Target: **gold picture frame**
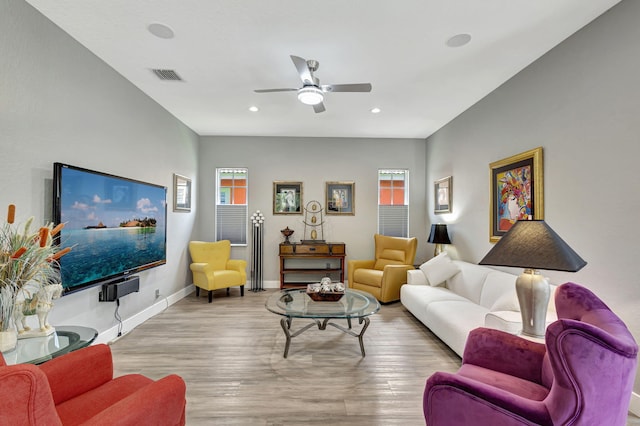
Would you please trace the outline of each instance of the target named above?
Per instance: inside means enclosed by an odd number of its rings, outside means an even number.
[[[303,193],[303,186],[302,182],[278,181],[273,181],[273,215],[302,214]]]
[[[444,178],[434,181],[434,214],[450,213],[452,212],[452,175]]]
[[[543,147],[539,147],[498,161],[490,164],[490,242],[497,242],[510,228],[516,220],[534,219],[539,220],[544,219],[543,176]]]
[[[176,212],[191,212],[191,201],[192,183],[191,179],[184,176],[178,174],[174,174],[173,177],[174,184],[173,189],[173,210]]]
[[[346,181],[342,182],[326,182],[325,190],[326,215],[355,215],[355,182],[351,181]]]

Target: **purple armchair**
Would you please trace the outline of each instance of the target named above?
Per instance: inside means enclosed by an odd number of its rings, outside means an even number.
[[[638,346],[625,325],[602,301],[589,290],[574,283],[565,283],[557,289],[555,298],[558,320],[547,327],[544,345],[496,330],[479,328],[470,332],[464,351],[462,365],[457,374],[438,372],[428,378],[424,395],[424,414],[428,426],[487,425],[625,425],[637,364]]]

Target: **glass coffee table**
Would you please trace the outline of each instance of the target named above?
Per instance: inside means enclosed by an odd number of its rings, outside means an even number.
[[[40,364],[59,356],[90,345],[94,341],[98,334],[97,330],[88,327],[76,326],[55,326],[55,332],[47,336],[19,339],[15,348],[2,354],[7,364],[11,365],[23,363]]]
[[[372,295],[366,292],[347,288],[343,297],[337,301],[314,301],[306,293],[306,288],[300,289],[285,289],[274,294],[267,299],[265,305],[268,310],[283,317],[280,322],[286,337],[286,341],[283,358],[287,357],[292,338],[297,336],[315,325],[321,330],[325,330],[328,324],[348,334],[358,338],[362,355],[364,358],[365,352],[363,341],[363,335],[370,323],[369,316],[374,314],[380,310],[380,304]],[[293,318],[308,319],[314,321],[291,333]],[[351,325],[351,319],[357,319],[362,326],[359,333],[353,331]],[[347,327],[331,322],[334,318],[347,320]]]

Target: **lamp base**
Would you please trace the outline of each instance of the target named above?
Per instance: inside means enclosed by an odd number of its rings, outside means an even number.
[[[546,316],[548,304],[550,296],[550,288],[549,283],[546,278],[533,269],[525,269],[524,273],[519,276],[516,280],[516,290],[521,312],[523,329],[522,334],[533,337],[540,338],[544,338],[546,326]]]
[[[438,256],[443,250],[442,245],[442,244],[437,243],[435,244],[434,257]]]

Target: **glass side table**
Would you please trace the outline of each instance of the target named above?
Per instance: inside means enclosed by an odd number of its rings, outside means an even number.
[[[76,326],[55,326],[55,332],[47,336],[41,337],[35,337],[18,340],[16,348],[2,353],[7,365],[11,365],[24,363],[39,364],[43,363],[53,358],[90,345],[94,341],[98,334],[97,330],[88,327]]]

